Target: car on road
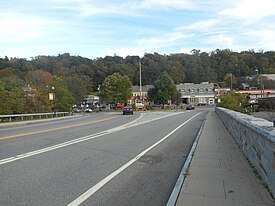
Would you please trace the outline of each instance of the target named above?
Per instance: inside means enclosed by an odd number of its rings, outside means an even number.
[[[131,106],[125,106],[123,109],[123,115],[128,114],[132,114],[133,116],[133,107]]]
[[[186,110],[194,110],[196,108],[192,105],[188,105],[186,108]]]

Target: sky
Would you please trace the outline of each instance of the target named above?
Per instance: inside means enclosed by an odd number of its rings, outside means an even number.
[[[29,58],[41,55],[57,56],[59,54],[68,53],[72,55],[86,57],[92,59],[101,57],[117,55],[123,57],[130,55],[137,55],[141,57],[146,53],[152,53],[156,52],[160,54],[189,53],[194,49],[204,52],[209,52],[219,49],[228,49],[239,52],[247,50],[261,51],[274,51],[275,47],[275,0],[0,0],[0,58],[7,57]]]

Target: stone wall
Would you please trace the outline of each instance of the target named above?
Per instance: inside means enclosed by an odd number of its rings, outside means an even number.
[[[273,127],[273,123],[263,119],[240,113],[222,108],[216,108],[216,112],[243,152],[251,163],[256,169],[261,176],[263,181],[267,184],[273,195],[275,198],[275,128]]]

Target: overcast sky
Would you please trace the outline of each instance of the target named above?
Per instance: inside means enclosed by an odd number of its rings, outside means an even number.
[[[275,49],[275,0],[0,0],[0,57],[17,57],[28,58],[40,55],[55,55],[66,53],[73,55],[78,55],[92,59],[115,54],[124,57],[128,55],[136,55],[143,56],[145,52],[152,53],[156,52],[161,54],[182,53],[189,53],[193,49],[209,52],[218,49],[230,49],[236,51],[241,51],[250,49],[268,51]]]

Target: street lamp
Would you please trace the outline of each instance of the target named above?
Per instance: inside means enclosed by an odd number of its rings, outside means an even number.
[[[215,83],[213,84],[217,86],[217,107],[219,103],[220,87],[218,83]],[[216,96],[216,91],[215,94]]]
[[[54,92],[55,88],[53,85],[52,87],[53,101],[53,110],[54,118],[56,116],[55,107],[55,93]]]
[[[263,92],[264,94],[263,89],[263,85],[262,78],[262,74],[260,73],[259,75],[259,71],[256,67],[255,71],[257,76],[261,75],[260,76],[260,85],[261,95],[261,99],[263,96]]]

